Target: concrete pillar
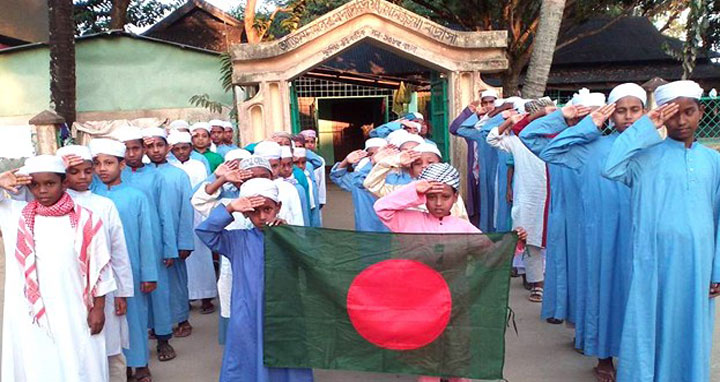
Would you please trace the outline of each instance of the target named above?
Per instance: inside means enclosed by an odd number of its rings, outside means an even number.
[[[57,135],[61,125],[65,123],[65,119],[54,112],[49,110],[45,110],[29,120],[28,124],[32,125],[32,133],[36,138],[36,142],[34,142],[37,154],[55,154],[58,148],[58,140]]]

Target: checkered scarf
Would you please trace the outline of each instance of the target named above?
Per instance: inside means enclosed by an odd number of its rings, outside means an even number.
[[[419,179],[424,180],[441,182],[447,184],[457,191],[460,185],[460,177],[458,171],[454,167],[447,163],[435,163],[430,165],[420,174]]]

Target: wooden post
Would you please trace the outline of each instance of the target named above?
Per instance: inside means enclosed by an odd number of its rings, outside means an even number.
[[[29,120],[29,124],[32,125],[32,130],[37,140],[34,142],[37,154],[55,154],[58,148],[57,134],[62,124],[65,124],[65,119],[52,111],[46,110]]]

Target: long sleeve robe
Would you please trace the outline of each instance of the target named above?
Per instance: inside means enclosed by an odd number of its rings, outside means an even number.
[[[127,166],[122,173],[122,182],[143,192],[150,203],[150,210],[149,215],[152,233],[154,251],[156,259],[158,278],[157,288],[149,294],[149,311],[148,328],[153,329],[156,335],[165,336],[171,334],[173,322],[170,305],[170,285],[168,271],[163,261],[167,259],[174,259],[178,257],[176,233],[173,223],[173,211],[167,208],[160,208],[162,201],[167,199],[166,195],[170,189],[155,167],[150,165],[134,169]]]
[[[378,218],[373,206],[377,198],[364,188],[362,183],[372,167],[372,163],[368,162],[361,169],[359,165],[351,173],[345,168],[339,168],[339,163],[335,164],[330,173],[330,179],[343,190],[351,193],[354,207],[355,230],[359,231],[382,232],[388,232],[387,228]]]
[[[479,206],[479,226],[484,232],[507,231],[511,229],[511,211],[512,205],[506,201],[508,164],[512,156],[509,152],[493,149],[487,142],[487,137],[490,131],[504,122],[504,118],[499,114],[491,118],[487,117],[480,119],[474,114],[460,124],[456,134],[475,143],[478,153],[478,180],[475,185]]]
[[[196,230],[197,235],[213,250],[228,258],[234,275],[231,302],[231,313],[226,344],[223,358],[220,381],[287,382],[311,382],[313,378],[311,369],[268,368],[263,365],[264,257],[263,232],[255,228],[243,230],[225,230],[225,227],[232,223],[233,219],[224,206],[218,206]]]
[[[580,188],[584,220],[581,231],[587,245],[576,255],[584,257],[588,272],[577,277],[579,281],[585,283],[584,294],[577,297],[585,302],[583,313],[575,322],[576,347],[583,350],[584,355],[605,358],[618,356],[632,263],[630,228],[631,224],[630,207],[630,189],[623,184],[603,178],[602,172],[613,144],[620,134],[616,132],[605,137],[588,116],[575,126],[566,129],[554,138],[540,154],[540,158],[546,162],[569,168],[581,179]]]
[[[217,292],[215,270],[212,257],[212,252],[194,234],[194,250],[191,255],[185,260],[185,264],[187,271],[187,279],[188,299],[193,300],[208,298],[213,298],[217,296]],[[203,183],[207,176],[203,165],[198,161],[191,158],[184,162],[172,162],[173,165],[183,170],[188,176],[191,187],[195,188]],[[194,210],[193,219],[193,227],[197,227],[205,218],[198,212]]]
[[[152,164],[157,168],[159,175],[164,178],[165,184],[168,188],[164,199],[160,201],[159,209],[170,209],[172,226],[176,232],[177,250],[194,250],[194,237],[193,233],[194,213],[190,201],[192,194],[192,189],[189,178],[184,171],[169,163],[164,163],[159,165]],[[188,303],[189,299],[187,286],[188,280],[187,271],[185,260],[177,258],[172,266],[168,268],[168,276],[170,288],[170,301],[172,322],[177,323],[185,321],[189,318],[189,310]]]
[[[82,295],[83,285],[78,252],[80,245],[76,242],[83,239],[76,229],[72,227],[68,216],[36,216],[34,234],[36,261],[39,287],[46,313],[48,330],[33,323],[24,292],[25,281],[23,271],[15,258],[18,223],[23,209],[28,202],[11,200],[5,191],[0,190],[0,229],[2,233],[6,257],[4,302],[1,381],[32,382],[58,381],[65,382],[92,382],[108,380],[108,365],[104,333],[90,335],[87,321],[88,311]],[[109,264],[110,256],[107,250],[105,231],[100,228],[89,243],[91,273],[100,272],[93,297],[105,296],[117,289]],[[83,210],[79,226],[84,226],[90,212]]]
[[[124,350],[128,367],[142,367],[148,364],[149,354],[147,335],[149,308],[149,299],[147,294],[141,292],[140,286],[141,282],[158,282],[158,269],[157,258],[154,252],[150,214],[151,206],[146,196],[139,190],[122,183],[118,185],[109,187],[104,185],[96,188],[95,192],[110,199],[116,206],[122,225],[133,275],[135,295],[127,299],[127,319],[130,331],[129,348]]]
[[[578,282],[578,274],[585,274],[580,268],[577,253],[582,250],[584,239],[577,228],[583,225],[579,178],[571,169],[548,163],[548,170],[550,190],[550,203],[548,216],[545,284],[541,315],[543,319],[553,318],[576,323],[578,314],[578,286],[585,285]],[[545,117],[530,122],[519,134],[521,141],[538,156],[554,136],[567,127],[562,111],[558,110]]]
[[[718,216],[720,204],[720,153],[696,142],[688,149],[684,143],[669,138],[662,140],[653,123],[645,115],[617,138],[610,151],[604,173],[609,178],[626,184],[631,191],[632,225],[632,274],[621,343],[618,381],[663,382],[706,382],[710,380],[710,356],[714,318],[714,301],[708,298],[710,282],[720,283],[720,257],[717,252]]]
[[[134,296],[134,286],[132,270],[122,223],[117,209],[111,199],[86,191],[80,192],[69,189],[67,191],[74,201],[90,210],[103,221],[103,228],[106,234],[108,247],[111,258],[112,273],[118,287],[115,291],[106,295],[105,310],[105,323],[104,330],[107,355],[112,356],[122,353],[122,348],[129,349],[129,329],[126,315],[119,316],[115,314],[115,308],[114,301],[115,297],[129,298]]]
[[[467,163],[468,169],[466,174],[467,178],[467,189],[468,187],[467,197],[465,200],[470,220],[475,221],[479,220],[480,209],[480,205],[478,197],[478,180],[473,170],[473,166],[478,159],[477,156],[477,142],[464,136],[467,146]],[[467,119],[474,114],[467,106],[461,112],[449,125],[449,132],[454,135],[463,136],[458,134],[458,130]]]
[[[544,247],[545,213],[545,206],[547,198],[547,181],[545,164],[523,144],[517,136],[512,133],[499,134],[498,128],[493,128],[488,135],[487,142],[493,147],[511,153],[514,159],[515,167],[513,181],[513,197],[512,218],[513,228],[523,227],[528,233],[527,244],[538,247]]]
[[[426,201],[426,194],[417,194],[415,183],[410,183],[381,198],[375,203],[374,208],[380,220],[388,227],[391,232],[410,233],[482,233],[467,220],[455,217],[451,215],[440,219],[426,212],[416,210],[418,206],[425,205]]]

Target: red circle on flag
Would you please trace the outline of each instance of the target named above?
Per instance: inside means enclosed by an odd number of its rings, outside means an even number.
[[[440,336],[447,326],[451,315],[452,301],[450,290],[442,275],[430,267],[418,261],[402,259],[394,259],[380,262],[370,266],[357,275],[350,286],[347,297],[347,308],[350,319],[357,332],[368,341],[378,347],[395,350],[410,350],[419,348],[431,343]]]

